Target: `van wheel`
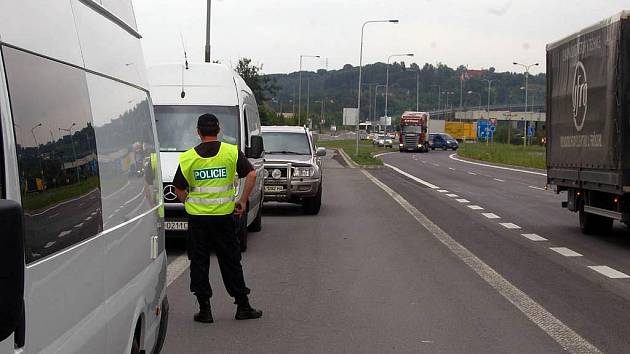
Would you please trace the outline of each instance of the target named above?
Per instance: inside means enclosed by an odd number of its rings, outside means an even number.
[[[582,206],[579,211],[579,218],[580,226],[582,233],[589,235],[602,234],[607,234],[611,232],[614,219],[606,217],[585,212]]]
[[[136,327],[134,334],[130,353],[133,354],[139,354],[141,353],[140,346],[140,320],[139,320]]]
[[[302,205],[303,212],[308,215],[317,215],[319,212],[321,208],[322,188],[322,184],[320,184],[318,191],[315,197],[310,198],[304,201]]]
[[[250,232],[260,232],[262,229],[262,202],[259,208],[259,209],[255,218],[253,222],[247,227],[247,231]]]

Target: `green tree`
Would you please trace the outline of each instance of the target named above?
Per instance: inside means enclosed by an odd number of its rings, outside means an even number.
[[[275,80],[271,77],[262,75],[263,65],[257,66],[252,64],[252,60],[248,58],[241,58],[237,64],[236,71],[243,79],[252,91],[258,104],[259,112],[262,124],[265,125],[278,124],[278,119],[282,120],[271,110],[265,106],[265,102],[269,100],[271,96],[275,95],[278,91],[278,87]]]

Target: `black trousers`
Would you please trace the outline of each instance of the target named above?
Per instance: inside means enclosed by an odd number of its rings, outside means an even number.
[[[250,289],[246,288],[241,261],[241,254],[236,233],[236,220],[234,215],[216,216],[201,216],[189,215],[188,252],[188,257],[191,262],[190,270],[191,280],[190,290],[197,296],[204,297],[211,297],[213,293],[209,280],[210,253],[213,249],[216,255],[224,284],[229,295],[236,299],[236,303],[246,303]]]

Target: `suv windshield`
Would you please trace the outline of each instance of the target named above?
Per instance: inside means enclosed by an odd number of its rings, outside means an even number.
[[[307,155],[311,155],[311,151],[307,135],[304,133],[274,132],[263,132],[262,135],[266,154],[286,154]]]
[[[156,121],[157,131],[160,143],[161,151],[185,151],[199,144],[200,140],[196,128],[197,120],[200,115],[207,113],[213,114],[219,119],[221,131],[219,135],[219,139],[224,142],[232,144],[237,144],[238,130],[238,117],[239,111],[237,106],[181,106],[177,105],[171,106],[165,106],[163,105],[154,107]]]
[[[453,137],[448,134],[441,134],[441,136],[443,139],[451,141],[452,140],[456,140]]]

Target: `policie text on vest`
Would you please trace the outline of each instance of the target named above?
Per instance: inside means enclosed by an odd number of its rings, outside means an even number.
[[[195,180],[198,181],[218,179],[223,179],[227,178],[227,168],[222,167],[220,168],[214,168],[202,169],[194,170],[193,172]]]

